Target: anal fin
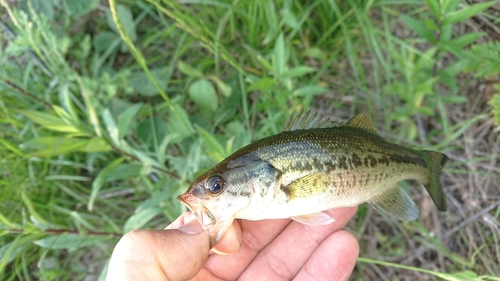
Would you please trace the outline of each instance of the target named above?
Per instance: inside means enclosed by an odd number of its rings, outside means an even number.
[[[400,187],[396,185],[396,186],[385,193],[379,196],[372,201],[368,202],[374,208],[381,211],[390,216],[399,220],[408,221],[415,220],[418,218],[419,212],[418,208],[406,192]]]
[[[292,217],[293,220],[298,222],[301,223],[309,225],[324,225],[329,224],[335,221],[335,220],[328,215],[322,212],[318,212],[320,213],[316,213],[305,215],[294,217]]]

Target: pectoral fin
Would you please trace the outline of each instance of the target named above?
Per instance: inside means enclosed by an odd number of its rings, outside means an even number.
[[[286,195],[289,201],[296,199],[308,198],[324,194],[326,188],[328,187],[330,179],[329,175],[325,172],[320,172],[312,174],[303,177],[298,179],[294,181],[288,185],[280,188]]]
[[[387,192],[381,195],[374,200],[369,202],[371,206],[378,210],[380,210],[388,215],[393,217],[399,220],[409,221],[414,220],[418,218],[419,211],[416,205],[401,187],[396,186]]]
[[[324,225],[329,224],[335,221],[335,220],[326,214],[322,212],[318,212],[320,213],[317,213],[305,215],[294,217],[292,217],[292,219],[300,223],[306,224],[309,225]]]

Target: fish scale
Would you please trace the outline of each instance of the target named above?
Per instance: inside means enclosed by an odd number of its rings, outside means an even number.
[[[441,170],[448,158],[443,154],[437,152],[414,149],[388,142],[376,132],[368,112],[362,112],[344,124],[338,125],[333,124],[326,118],[310,112],[291,117],[284,126],[284,131],[276,135],[267,137],[240,149],[200,176],[195,180],[186,193],[178,199],[194,212],[209,234],[213,245],[219,240],[235,218],[252,220],[290,218],[302,223],[317,225],[330,223],[334,220],[322,212],[328,209],[355,206],[367,202],[375,208],[397,219],[404,220],[412,220],[418,218],[418,209],[412,200],[397,184],[402,180],[416,180],[422,182],[440,211],[446,211],[446,199],[439,180]],[[216,186],[210,186],[214,182],[220,183]]]

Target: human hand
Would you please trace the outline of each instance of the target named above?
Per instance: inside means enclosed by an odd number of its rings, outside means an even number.
[[[108,269],[107,280],[271,280],[347,280],[353,270],[359,251],[359,244],[353,235],[342,229],[355,213],[356,208],[344,208],[325,211],[336,221],[328,225],[312,226],[301,224],[291,220],[266,220],[258,221],[236,220],[215,248],[210,250],[209,237],[191,212],[183,214],[165,230],[155,231],[138,230],[124,235],[115,248]]]

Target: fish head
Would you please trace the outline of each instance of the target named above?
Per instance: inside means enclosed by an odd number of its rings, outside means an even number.
[[[263,203],[262,197],[270,192],[269,184],[274,180],[275,174],[272,170],[269,170],[267,164],[256,161],[225,162],[223,161],[212,169],[203,174],[196,179],[185,193],[179,196],[178,200],[194,213],[201,225],[209,234],[212,247],[220,240],[236,218],[250,218],[252,215],[260,213],[265,206]]]
[[[217,173],[210,171],[197,178],[187,191],[178,197],[178,200],[191,210],[196,216],[202,226],[209,234],[212,247],[220,240],[226,231],[231,225],[238,211],[248,206],[250,199],[248,196],[242,196],[232,191],[239,188],[246,188],[240,184],[236,184],[234,180],[234,172]]]

